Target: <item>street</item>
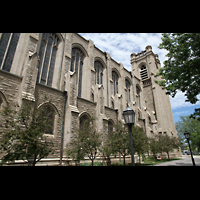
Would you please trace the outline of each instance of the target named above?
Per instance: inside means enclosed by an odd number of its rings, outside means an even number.
[[[191,157],[190,155],[182,155],[182,158],[180,160],[176,160],[162,163],[153,165],[149,165],[152,166],[193,166],[192,162]],[[200,166],[200,156],[196,155],[193,156],[193,157],[195,161],[196,166]]]

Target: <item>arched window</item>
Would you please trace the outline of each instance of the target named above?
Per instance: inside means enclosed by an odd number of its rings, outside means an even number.
[[[137,85],[136,87],[136,91],[138,98],[139,108],[141,109],[140,95],[140,89]]]
[[[110,119],[108,122],[108,134],[113,132],[113,123]]]
[[[53,75],[54,71],[56,56],[57,51],[58,47],[59,40],[58,36],[54,33],[43,33],[39,53],[39,58],[38,71],[37,82],[39,82],[42,84],[52,86]]]
[[[114,71],[112,71],[112,76],[114,91],[114,95],[117,94],[118,94],[118,76],[116,72]]]
[[[71,58],[71,62],[70,71],[74,72],[75,71],[77,75],[76,78],[76,84],[78,84],[78,96],[81,97],[82,81],[83,64],[84,56],[83,52],[78,48],[74,48],[72,49]]]
[[[44,109],[41,112],[44,116],[41,117],[45,117],[45,121],[49,122],[48,123],[45,131],[45,134],[53,134],[54,127],[55,113],[56,115],[55,111],[52,106],[47,104],[48,105],[44,105],[40,108],[38,109]]]
[[[81,130],[82,130],[88,127],[89,125],[89,118],[85,113],[82,117],[81,115],[80,122],[79,126]]]
[[[95,61],[94,65],[95,71],[95,84],[103,84],[103,66],[99,61]]]
[[[11,67],[12,63],[15,53],[15,52],[18,42],[20,35],[20,33],[3,33],[0,40],[0,69],[4,70],[8,72],[10,72]]]
[[[126,90],[126,95],[127,101],[129,104],[130,100],[130,84],[128,80],[126,78],[125,82]]]
[[[140,73],[142,81],[143,80],[148,78],[148,75],[146,66],[143,65],[141,68]]]
[[[1,106],[3,102],[2,98],[0,96],[0,109],[1,111]]]

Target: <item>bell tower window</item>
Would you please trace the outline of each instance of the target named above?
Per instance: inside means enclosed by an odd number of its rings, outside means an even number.
[[[143,65],[141,68],[140,73],[141,79],[143,80],[148,78],[148,75],[146,66]]]

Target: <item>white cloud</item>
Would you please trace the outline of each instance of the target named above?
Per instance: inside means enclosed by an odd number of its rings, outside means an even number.
[[[156,54],[158,54],[160,62],[161,62],[161,67],[163,67],[163,62],[168,58],[165,56],[167,53],[167,51],[163,49],[159,49],[158,46],[162,41],[161,39],[162,35],[161,33],[80,33],[80,35],[87,39],[91,39],[98,48],[109,53],[112,58],[118,62],[121,62],[127,70],[131,71],[130,56],[133,53],[138,53],[144,50],[147,45],[151,45],[152,47],[152,51]],[[186,98],[182,92],[178,91],[175,97],[173,99],[170,95],[170,100],[172,109],[175,109],[183,107],[190,107],[194,105],[188,102],[185,102]],[[185,113],[176,112],[175,111],[175,115],[183,114]],[[200,101],[198,101],[196,105],[200,105]],[[183,111],[186,113],[188,111]],[[200,98],[200,95],[197,97]]]
[[[162,42],[161,39],[161,33],[80,33],[84,38],[93,40],[93,41],[95,45],[96,46],[103,51],[110,53],[111,57],[118,62],[122,63],[126,69],[131,70],[130,57],[131,53],[138,53],[144,50],[147,45],[151,45],[152,47],[153,52],[158,55],[161,62],[161,66],[163,65],[163,61],[167,58],[165,57],[166,51],[164,50],[158,49],[158,45]]]
[[[161,39],[162,35],[161,33],[80,33],[84,38],[93,40],[93,41],[95,45],[96,46],[103,51],[110,53],[111,57],[118,62],[121,62],[124,66],[124,67],[130,71],[131,71],[130,56],[133,53],[138,53],[144,50],[147,45],[151,45],[152,47],[152,51],[156,54],[158,54],[161,63],[161,67],[163,66],[163,62],[168,58],[165,55],[167,54],[167,50],[157,48],[162,41]],[[182,107],[190,107],[194,105],[188,102],[185,102],[186,97],[184,95],[181,91],[180,92],[179,90],[174,99],[170,95],[170,98],[172,109],[174,109]],[[200,105],[200,101],[196,103]]]
[[[170,100],[172,109],[175,109],[183,107],[189,107],[194,106],[194,104],[192,104],[189,102],[185,102],[186,98],[187,99],[181,91],[178,91],[175,97],[173,99],[170,95]],[[195,105],[200,105],[200,101],[198,101]],[[200,95],[199,95],[196,97],[200,99]]]
[[[184,115],[189,113],[189,110],[185,111],[175,112],[173,113],[174,117],[176,115],[181,115],[181,117],[184,113]]]

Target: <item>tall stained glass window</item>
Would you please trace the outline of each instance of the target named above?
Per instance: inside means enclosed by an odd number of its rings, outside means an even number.
[[[39,53],[39,58],[38,71],[37,82],[39,82],[42,84],[52,86],[53,76],[55,64],[57,50],[58,48],[59,40],[58,36],[54,33],[43,33]]]
[[[112,76],[114,91],[114,95],[117,94],[118,94],[118,76],[116,72],[114,71],[112,71]]]
[[[20,33],[2,33],[0,41],[0,69],[4,70],[8,72],[10,72],[10,71],[14,57],[16,49],[20,35]]]
[[[126,90],[126,97],[128,104],[130,101],[130,84],[128,80],[126,78],[125,82]]]
[[[103,84],[103,66],[99,61],[95,61],[94,65],[95,71],[95,84]]]
[[[82,85],[82,79],[83,67],[84,55],[82,51],[78,48],[74,48],[72,49],[71,58],[71,62],[70,71],[74,72],[75,71],[77,75],[76,78],[76,84],[78,84],[78,96],[81,97]]]

